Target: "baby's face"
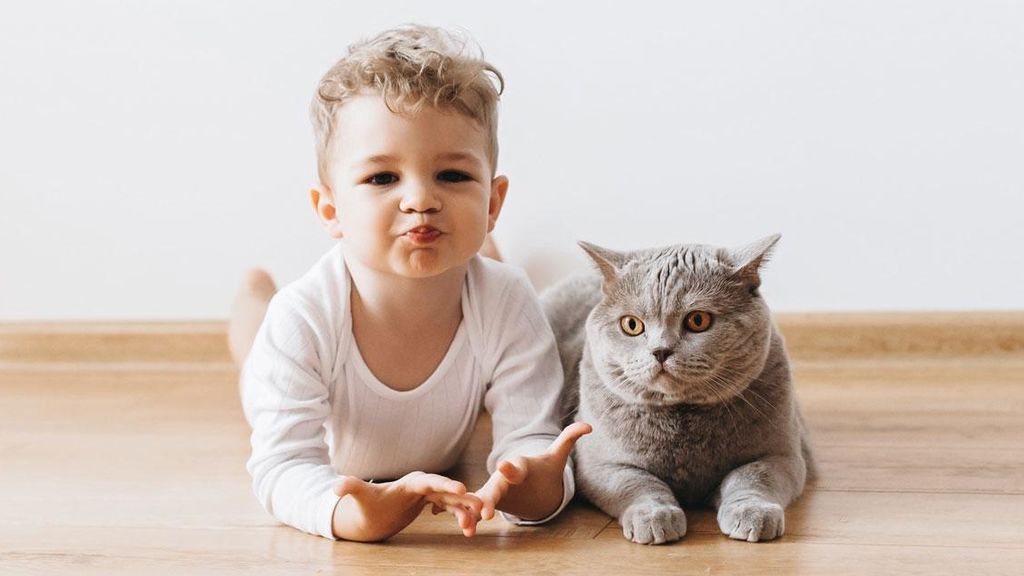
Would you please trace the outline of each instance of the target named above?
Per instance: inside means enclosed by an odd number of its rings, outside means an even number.
[[[428,107],[416,113],[403,115],[390,112],[379,95],[361,95],[345,103],[340,110],[329,162],[330,185],[336,210],[335,234],[345,238],[346,255],[377,271],[415,278],[434,276],[464,264],[477,253],[499,213],[507,182],[504,177],[494,178],[489,164],[487,133],[469,117]]]

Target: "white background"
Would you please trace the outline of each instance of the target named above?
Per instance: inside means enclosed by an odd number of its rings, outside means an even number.
[[[282,283],[296,278],[330,245],[309,207],[307,190],[316,172],[307,109],[317,79],[356,39],[411,21],[467,30],[505,75],[509,85],[501,103],[501,169],[513,181],[497,238],[511,262],[527,267],[539,285],[586,264],[573,243],[578,238],[621,249],[692,242],[735,245],[778,231],[784,238],[766,274],[765,294],[776,310],[1024,309],[1024,3],[991,1],[623,2],[429,2],[57,1],[5,2],[0,9],[0,321],[78,319],[222,319],[245,267],[265,265]]]

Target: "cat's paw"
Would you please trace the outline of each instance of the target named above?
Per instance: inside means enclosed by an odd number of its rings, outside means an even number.
[[[783,535],[785,527],[783,508],[778,504],[758,499],[752,499],[722,505],[718,511],[717,519],[722,533],[733,539],[755,542],[772,540]]]
[[[684,536],[687,528],[686,517],[682,509],[677,506],[670,506],[649,502],[632,505],[624,511],[620,519],[625,538],[640,544],[661,544],[678,540]]]

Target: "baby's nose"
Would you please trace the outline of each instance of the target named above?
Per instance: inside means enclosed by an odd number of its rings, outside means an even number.
[[[431,186],[414,183],[410,183],[406,188],[400,204],[400,211],[407,213],[434,213],[440,211],[442,206],[439,195],[435,193]]]

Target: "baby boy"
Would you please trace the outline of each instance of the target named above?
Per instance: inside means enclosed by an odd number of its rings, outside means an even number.
[[[499,72],[443,30],[408,25],[355,45],[320,81],[312,106],[320,182],[310,192],[313,207],[329,236],[340,241],[302,277],[278,291],[264,272],[252,271],[234,306],[229,335],[233,356],[242,365],[241,392],[245,414],[252,428],[252,454],[248,464],[256,494],[267,511],[286,524],[323,537],[375,542],[395,535],[415,519],[425,506],[452,513],[466,536],[498,510],[517,523],[541,523],[557,515],[573,496],[574,484],[569,455],[576,440],[591,429],[580,422],[560,431],[556,404],[563,376],[553,336],[526,276],[510,266],[478,255],[501,212],[509,181],[497,174],[497,102],[504,84]],[[469,440],[482,406],[492,415],[493,448],[487,462],[490,479],[475,492],[440,474],[454,466]]]

